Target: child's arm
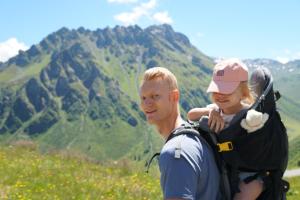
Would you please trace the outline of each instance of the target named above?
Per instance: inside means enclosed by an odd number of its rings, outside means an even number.
[[[192,121],[197,121],[203,116],[209,116],[210,112],[211,112],[212,108],[204,107],[202,108],[194,108],[189,111],[187,115],[188,119]]]
[[[205,107],[201,108],[194,108],[189,111],[187,116],[189,120],[193,121],[197,121],[203,116],[208,116],[209,120],[208,121],[208,126],[209,126],[211,130],[215,131],[217,133],[223,129],[225,125],[224,121],[219,112],[214,109],[211,107]]]

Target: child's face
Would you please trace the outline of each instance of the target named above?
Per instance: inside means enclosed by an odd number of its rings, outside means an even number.
[[[243,95],[240,87],[238,87],[233,93],[229,94],[216,93],[212,93],[212,99],[225,114],[234,114],[240,111],[242,107],[241,106],[241,102]]]

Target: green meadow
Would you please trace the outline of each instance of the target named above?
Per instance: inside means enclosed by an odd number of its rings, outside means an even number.
[[[55,200],[64,199],[88,199],[129,200],[142,199],[147,200],[158,199],[162,199],[160,189],[158,176],[153,174],[146,174],[142,169],[126,160],[110,162],[104,164],[97,162],[77,153],[64,151],[65,152],[55,152],[42,155],[36,150],[36,146],[27,142],[18,142],[20,143],[7,147],[0,147],[0,199],[15,199],[22,200],[35,199],[39,200],[44,199]]]
[[[67,151],[56,151],[45,154],[41,154],[34,143],[26,141],[22,141],[11,145],[0,148],[0,199],[37,200],[43,199],[47,200],[72,199],[82,199],[129,200],[154,200],[162,199],[159,183],[159,176],[157,172],[157,167],[154,165],[149,174],[146,174],[143,167],[127,160],[111,161],[104,163],[98,162],[79,153]],[[300,177],[290,178],[291,188],[287,194],[288,200],[295,200],[300,198]]]

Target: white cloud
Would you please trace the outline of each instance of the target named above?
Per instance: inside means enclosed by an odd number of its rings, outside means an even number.
[[[11,38],[1,43],[0,44],[0,61],[4,62],[8,60],[10,58],[16,55],[17,55],[19,50],[27,50],[28,48],[24,43],[20,42],[18,42],[16,38]]]
[[[121,13],[113,17],[117,20],[121,22],[125,25],[127,26],[130,25],[135,24],[138,20],[143,14],[140,12],[134,12],[128,13],[130,12],[123,12],[125,13]]]
[[[122,22],[125,26],[136,24],[141,17],[147,17],[151,19],[151,10],[152,10],[156,7],[157,3],[157,0],[149,0],[148,2],[142,3],[139,5],[133,8],[131,12],[125,12],[115,15],[114,18],[118,21]]]
[[[290,61],[295,60],[299,60],[300,58],[300,52],[294,52],[288,49],[284,49],[282,54],[284,55],[277,56],[276,59],[277,60],[282,63],[284,64]]]
[[[138,1],[139,0],[107,0],[109,4],[110,3],[118,3],[123,4],[134,3]]]
[[[127,26],[129,25],[136,24],[137,22],[142,16],[147,14],[148,13],[138,7],[137,7],[135,8],[134,8],[132,12],[124,12],[114,16],[114,18],[118,21],[122,22],[123,24]]]
[[[157,0],[150,0],[150,1],[146,3],[142,3],[140,7],[143,9],[147,10],[152,9],[157,5]]]
[[[276,60],[281,63],[284,64],[285,64],[290,61],[290,58],[286,57],[276,57]]]
[[[169,15],[167,11],[163,11],[165,12],[158,12],[153,15],[153,19],[160,23],[164,24],[164,23],[168,24],[172,24],[173,22],[173,21]]]

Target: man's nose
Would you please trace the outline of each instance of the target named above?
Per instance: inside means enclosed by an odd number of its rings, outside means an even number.
[[[147,105],[151,105],[153,102],[151,98],[147,98],[144,100],[144,104]]]

